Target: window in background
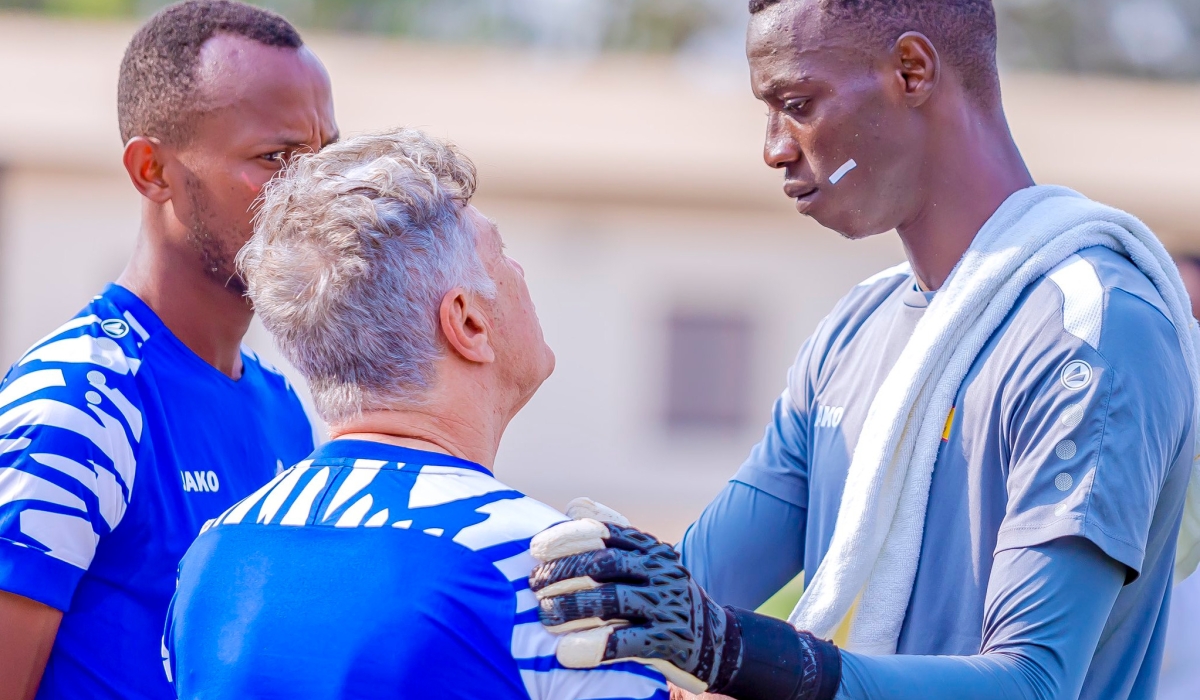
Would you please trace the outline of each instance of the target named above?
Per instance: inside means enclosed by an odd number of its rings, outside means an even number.
[[[753,329],[749,316],[742,313],[677,311],[668,317],[666,384],[666,425],[672,429],[712,429],[735,430],[746,426],[749,410]]]

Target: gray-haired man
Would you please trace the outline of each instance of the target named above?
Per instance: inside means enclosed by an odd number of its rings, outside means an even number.
[[[566,517],[493,479],[491,469],[503,430],[554,369],[520,266],[506,255],[496,226],[469,204],[476,185],[473,164],[456,150],[413,129],[352,138],[299,161],[290,172],[267,187],[256,234],[242,255],[242,268],[257,310],[282,350],[310,382],[317,409],[330,424],[333,441],[213,521],[185,556],[165,640],[179,698],[201,697],[644,698],[667,698],[666,684],[657,672],[632,662],[586,671],[564,669],[555,660],[556,638],[541,627],[527,579],[534,562],[528,551],[531,536]]]

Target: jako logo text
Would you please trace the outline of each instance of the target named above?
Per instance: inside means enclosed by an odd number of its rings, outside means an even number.
[[[181,474],[185,492],[193,491],[210,492],[217,492],[219,489],[219,480],[214,471],[182,471]]]

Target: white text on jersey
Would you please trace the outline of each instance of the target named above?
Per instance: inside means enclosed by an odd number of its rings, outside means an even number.
[[[836,428],[840,425],[844,412],[844,407],[819,405],[815,425],[816,428]]]
[[[214,471],[182,471],[181,474],[185,492],[193,491],[210,492],[217,492],[219,489],[219,480]]]

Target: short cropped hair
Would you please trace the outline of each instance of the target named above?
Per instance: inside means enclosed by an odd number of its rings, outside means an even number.
[[[985,103],[993,102],[1000,92],[996,61],[997,31],[995,11],[991,0],[811,0],[817,3],[823,13],[835,21],[855,23],[863,32],[864,38],[882,48],[889,49],[904,32],[917,31],[929,37],[948,64],[960,74],[965,90]],[[756,14],[769,6],[792,0],[749,0],[750,14]]]
[[[434,379],[435,362],[445,350],[439,327],[440,299],[457,286],[491,299],[496,291],[476,252],[477,230],[464,211],[476,188],[476,173],[472,162],[452,145],[413,129],[405,128],[355,137],[299,157],[264,189],[252,239],[239,255],[238,263],[256,310],[283,354],[309,381],[317,411],[329,423],[341,422],[367,411],[418,405]]]
[[[154,137],[176,143],[183,142],[189,137],[192,119],[205,108],[196,76],[202,47],[210,38],[222,33],[244,37],[267,46],[297,49],[304,45],[300,34],[287,20],[274,12],[230,0],[188,0],[167,7],[155,14],[136,32],[126,50],[120,68],[118,87],[118,122],[123,143],[136,136]]]

